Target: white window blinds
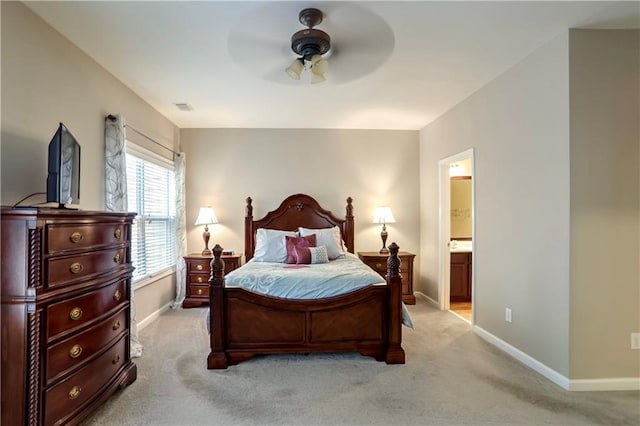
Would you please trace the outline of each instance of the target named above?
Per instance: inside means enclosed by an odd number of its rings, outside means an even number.
[[[137,212],[132,231],[132,261],[135,268],[133,275],[133,281],[151,277],[167,268],[175,266],[175,240],[176,236],[175,223],[176,209],[175,180],[172,162],[127,142],[126,156],[127,172],[127,188],[128,210]]]

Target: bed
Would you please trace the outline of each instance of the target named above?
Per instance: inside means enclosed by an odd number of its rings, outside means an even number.
[[[211,267],[209,328],[210,332],[210,352],[207,359],[207,369],[223,369],[262,354],[332,352],[356,352],[390,364],[405,364],[405,353],[401,345],[402,339],[403,305],[401,296],[402,280],[399,270],[398,246],[393,242],[389,247],[390,253],[386,279],[374,278],[371,283],[336,296],[303,299],[271,296],[225,281],[222,248],[218,244],[214,247]],[[257,220],[253,219],[252,198],[247,198],[245,222],[245,264],[229,275],[255,264],[264,253],[260,237],[265,232],[308,230],[322,237],[328,229],[338,230],[345,253],[344,258],[354,257],[354,221],[352,199],[348,197],[345,218],[341,219],[322,207],[313,197],[305,194],[294,194],[283,200],[279,207]],[[295,247],[299,260],[308,255],[308,249]],[[285,265],[281,268],[298,269],[304,273],[304,265]]]

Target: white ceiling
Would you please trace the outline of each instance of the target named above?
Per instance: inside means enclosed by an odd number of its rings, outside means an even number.
[[[640,3],[601,1],[534,2],[430,1],[388,2],[212,1],[181,2],[155,1],[132,2],[128,1],[44,1],[25,4],[180,128],[263,128],[420,129],[567,28],[638,28]],[[332,50],[326,55],[330,64],[326,82],[312,85],[305,81],[292,81],[283,71],[296,56],[290,49],[290,36],[304,27],[298,22],[298,12],[307,7],[317,7],[325,13],[324,21],[317,27],[332,36]],[[194,111],[179,111],[174,103],[190,103]]]

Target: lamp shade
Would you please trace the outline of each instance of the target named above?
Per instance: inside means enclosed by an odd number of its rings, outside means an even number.
[[[299,80],[300,78],[301,72],[303,71],[304,65],[303,59],[295,59],[291,64],[290,66],[286,68],[286,72],[292,79]]]
[[[311,67],[313,73],[316,74],[323,74],[327,72],[328,70],[328,61],[321,56],[319,55],[314,55],[311,60]]]
[[[214,224],[219,223],[212,208],[210,207],[201,207],[199,211],[198,217],[197,217],[195,225],[203,225]]]
[[[391,211],[390,207],[378,207],[375,211],[374,216],[373,223],[381,224],[392,223],[396,222]]]

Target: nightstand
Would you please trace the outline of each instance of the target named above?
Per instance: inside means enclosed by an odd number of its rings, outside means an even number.
[[[186,264],[186,296],[182,304],[182,308],[189,308],[209,305],[209,282],[211,270],[210,267],[212,256],[204,256],[200,254],[191,254],[184,257]],[[225,275],[232,271],[240,266],[240,254],[222,255],[221,257],[225,263]]]
[[[402,276],[402,298],[404,303],[409,304],[415,304],[416,300],[413,291],[413,262],[416,254],[401,251],[397,254],[401,261],[400,272]],[[360,259],[383,277],[386,279],[388,254],[382,254],[378,252],[357,252]]]

